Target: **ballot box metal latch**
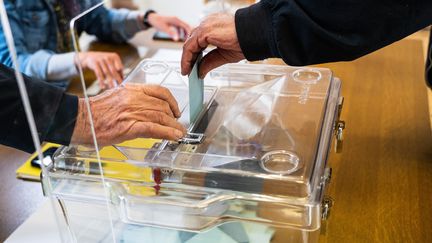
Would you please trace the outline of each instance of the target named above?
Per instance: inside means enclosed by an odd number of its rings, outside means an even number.
[[[205,135],[201,133],[187,133],[184,137],[178,140],[179,143],[184,144],[200,144],[204,141],[205,137]]]
[[[334,199],[329,196],[325,196],[323,199],[322,206],[322,211],[321,218],[322,220],[326,220],[328,219],[330,215],[331,207],[332,207],[334,203]]]
[[[334,203],[334,199],[328,195],[324,195],[321,204],[321,223],[320,234],[325,235],[326,235],[327,229],[327,222],[330,216],[331,208],[333,207]],[[322,186],[326,186],[330,183],[332,175],[332,168],[329,167],[325,169],[324,174],[322,177]]]
[[[326,235],[327,231],[327,223],[330,216],[330,211],[334,204],[334,199],[329,196],[324,196],[323,200],[321,204],[321,223],[320,234],[322,235]]]
[[[334,127],[335,137],[335,144],[334,148],[336,153],[341,153],[343,148],[343,130],[345,129],[346,125],[345,126],[345,121],[341,120],[340,118],[343,106],[344,101],[344,97],[340,96],[338,100],[338,104],[337,115],[335,121]]]
[[[334,201],[330,196],[326,195],[324,195],[322,202],[321,220],[326,220],[329,218],[330,214],[330,210],[334,203]],[[325,168],[323,176],[321,178],[321,185],[323,188],[329,185],[332,177],[332,168],[330,167],[326,167],[328,168]]]

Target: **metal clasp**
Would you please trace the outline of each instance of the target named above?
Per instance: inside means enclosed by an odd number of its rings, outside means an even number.
[[[344,97],[339,97],[338,104],[337,118],[334,125],[335,137],[335,151],[336,153],[340,153],[342,151],[343,145],[343,131],[345,128],[345,121],[339,119],[342,111],[344,101]]]
[[[334,203],[334,200],[330,197],[325,195],[321,204],[321,223],[320,234],[322,235],[326,235],[327,233],[327,221],[330,216],[330,210]]]
[[[345,127],[345,122],[343,121],[338,121],[336,125],[335,132],[335,137],[336,135],[335,142],[335,152],[338,153],[342,152],[343,146],[343,131]]]
[[[332,207],[334,203],[334,199],[328,196],[324,196],[322,203],[321,219],[323,220],[327,220],[329,218],[330,214],[331,207]]]
[[[205,135],[200,133],[187,133],[184,137],[178,140],[179,143],[186,144],[200,144],[204,141],[205,137]]]
[[[324,171],[324,175],[322,177],[322,183],[323,185],[327,185],[331,183],[330,182],[332,177],[332,168],[330,167],[326,167]]]

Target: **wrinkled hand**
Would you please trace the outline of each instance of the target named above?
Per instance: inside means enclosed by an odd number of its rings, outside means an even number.
[[[126,84],[110,90],[106,91],[100,95],[89,98],[90,106],[93,118],[98,144],[104,146],[119,143],[123,141],[140,137],[177,140],[184,136],[186,131],[184,127],[176,121],[180,114],[177,102],[168,89],[154,85]],[[93,145],[87,110],[84,99],[79,99],[78,115],[71,141],[72,144]]]
[[[237,37],[234,16],[230,14],[222,13],[217,14],[209,15],[198,27],[193,30],[190,36],[184,44],[181,62],[181,73],[185,75],[189,74],[199,53],[210,45],[216,46],[217,48],[211,51],[202,58],[198,74],[202,78],[210,71],[215,68],[227,63],[237,62],[245,58],[241,50]]]
[[[150,13],[148,16],[148,20],[151,25],[158,30],[166,33],[171,36],[172,40],[178,41],[183,32],[184,36],[188,36],[191,31],[191,27],[186,23],[178,18],[174,16],[163,16],[156,13]]]
[[[81,52],[75,60],[76,64],[80,63],[83,69],[92,70],[95,74],[99,82],[99,85],[102,90],[115,87],[122,82],[123,78],[123,65],[121,60],[118,54],[114,53],[106,52]]]

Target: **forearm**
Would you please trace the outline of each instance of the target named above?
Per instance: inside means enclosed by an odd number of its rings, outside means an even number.
[[[48,63],[50,59],[54,53],[52,51],[43,49],[38,51],[34,53],[18,53],[18,61],[20,65],[20,72],[24,73],[24,74],[36,79],[42,80],[46,80],[48,79],[47,75],[47,71]],[[11,67],[13,67],[11,62]]]
[[[432,23],[432,16],[430,12],[432,1],[422,0],[404,2],[392,0],[375,2],[371,0],[359,1],[343,1],[339,0],[319,1],[314,0],[302,1],[268,0],[262,0],[261,2],[250,7],[236,11],[236,28],[240,45],[243,52],[248,60],[257,60],[272,57],[278,57],[283,58],[285,62],[291,65],[306,65],[334,61],[351,60],[371,52],[402,38]]]
[[[75,65],[74,56],[75,58],[75,53],[71,52],[68,53],[52,55],[48,63],[46,77],[47,75],[47,80],[61,80],[70,79],[77,75],[78,73],[77,69]]]
[[[123,9],[118,10],[112,9],[100,8],[86,18],[85,22],[82,29],[83,30],[90,34],[96,35],[100,39],[104,41],[116,42],[117,43],[125,42],[134,36],[138,32],[146,28],[140,20],[142,13],[135,11],[131,11]]]
[[[73,133],[71,137],[70,142],[72,144],[81,144],[92,145],[91,143],[92,141],[90,124],[89,123],[89,118],[87,115],[87,108],[84,99],[79,99],[78,102],[78,108],[77,119],[76,117],[77,122],[74,125]]]
[[[143,13],[139,11],[131,11],[122,9],[120,10],[109,10],[111,15],[113,16],[111,26],[112,24],[112,30],[115,34],[120,36],[126,41],[133,37],[138,32],[146,29],[143,23]]]

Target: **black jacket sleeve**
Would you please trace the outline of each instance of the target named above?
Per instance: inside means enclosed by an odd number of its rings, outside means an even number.
[[[69,144],[75,124],[78,107],[78,98],[64,93],[62,89],[51,85],[47,83],[24,76],[24,79],[37,128],[39,137],[41,141],[48,141],[65,145]],[[32,152],[35,150],[18,87],[13,70],[0,63],[0,143],[9,146],[28,152]]]
[[[378,1],[370,0],[263,0],[258,3],[247,8],[236,11],[235,20],[237,34],[241,48],[246,58],[252,61],[272,57],[282,58],[287,64],[297,66],[336,61],[352,60],[381,48],[431,24],[432,20],[432,0],[382,0]]]

